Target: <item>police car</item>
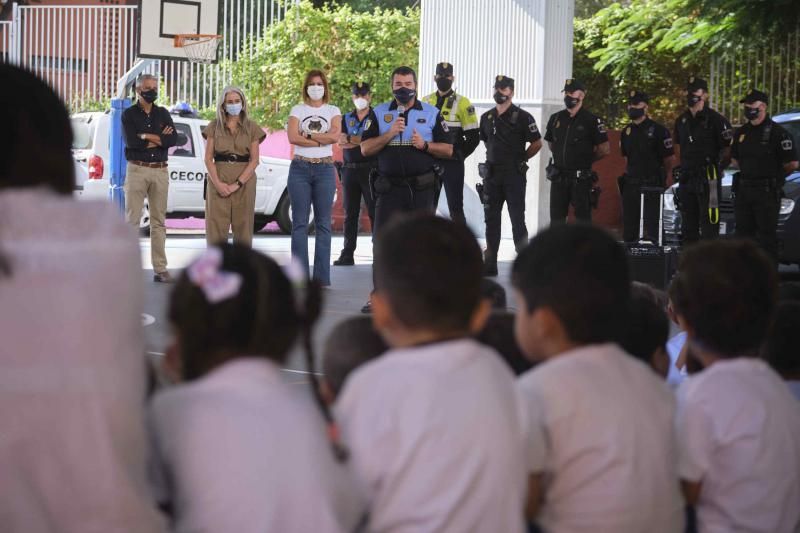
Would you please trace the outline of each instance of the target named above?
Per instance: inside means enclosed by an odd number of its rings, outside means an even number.
[[[203,196],[204,181],[207,176],[204,160],[205,143],[201,133],[209,121],[179,114],[172,114],[178,136],[178,144],[170,149],[168,165],[170,184],[167,212],[171,218],[194,216],[204,217],[205,203]],[[109,154],[109,133],[110,112],[85,112],[72,115],[71,119],[74,136],[72,151],[76,178],[75,194],[83,198],[109,198],[110,161]],[[291,233],[290,205],[287,189],[287,180],[290,160],[261,156],[259,165],[256,170],[257,184],[256,193],[256,231],[274,219],[284,233]],[[149,209],[145,203],[140,223],[140,228],[149,229]]]
[[[777,236],[778,235],[780,262],[788,264],[800,264],[800,192],[800,171],[795,171],[787,177],[783,190],[784,194],[780,204]],[[674,198],[679,185],[675,184],[665,191],[663,217],[664,245],[679,246],[681,242],[681,216],[675,205]],[[732,176],[736,169],[726,169],[722,181],[722,198],[720,202],[720,236],[735,236],[735,226],[733,200],[731,194]],[[779,123],[792,134],[795,146],[800,146],[800,109],[779,114],[772,117],[775,122]]]

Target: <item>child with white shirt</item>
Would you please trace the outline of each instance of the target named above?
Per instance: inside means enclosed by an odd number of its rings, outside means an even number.
[[[149,411],[154,444],[153,478],[156,495],[164,507],[171,509],[174,532],[256,533],[321,531],[352,532],[364,509],[354,496],[355,490],[343,462],[334,458],[322,417],[304,390],[290,384],[281,376],[281,366],[301,331],[307,339],[319,309],[319,286],[309,285],[304,310],[298,312],[291,282],[274,261],[244,246],[223,244],[209,248],[184,271],[172,294],[168,313],[176,338],[167,356],[186,382],[156,394]],[[335,425],[328,430],[335,440]]]
[[[677,477],[673,431],[674,399],[665,382],[645,364],[629,355],[618,344],[626,335],[630,286],[626,253],[610,234],[592,225],[555,225],[539,233],[516,258],[511,275],[517,302],[516,337],[527,356],[541,363],[518,379],[518,392],[530,416],[526,463],[529,474],[528,516],[549,533],[672,533],[682,531],[685,514]]]
[[[332,404],[343,388],[349,375],[357,368],[387,351],[388,347],[373,326],[371,317],[365,316],[358,316],[349,318],[338,324],[326,339],[323,352],[322,365],[323,375],[320,380],[320,392],[327,403]]]
[[[511,371],[498,355],[472,338],[482,327],[490,311],[490,301],[481,297],[482,260],[480,247],[466,226],[429,215],[398,217],[383,229],[380,241],[376,242],[372,304],[374,325],[393,349],[353,372],[336,403],[343,433],[362,490],[370,504],[367,530],[376,533],[407,532],[490,532],[519,533],[524,531],[523,507],[525,483],[523,437]]]
[[[679,469],[687,501],[696,507],[699,533],[740,531],[771,533],[800,531],[800,411],[796,401],[777,373],[758,357],[775,309],[777,290],[775,267],[764,252],[751,242],[713,241],[695,245],[684,252],[675,282],[675,308],[693,355],[705,369],[690,377],[679,387],[676,425],[680,452]]]

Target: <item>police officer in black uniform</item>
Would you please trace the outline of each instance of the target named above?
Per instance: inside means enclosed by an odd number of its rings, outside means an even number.
[[[553,114],[549,119],[544,139],[548,142],[554,161],[547,167],[547,178],[551,181],[550,202],[550,213],[551,223],[566,222],[569,205],[573,204],[576,220],[591,221],[591,196],[594,182],[598,179],[591,169],[592,163],[610,154],[610,148],[605,124],[602,120],[583,107],[586,92],[585,87],[578,79],[567,79],[563,90],[566,109]]]
[[[657,244],[659,223],[661,195],[666,184],[666,176],[671,174],[673,164],[674,148],[670,132],[665,126],[652,120],[648,115],[649,95],[639,91],[631,91],[628,101],[628,115],[631,121],[624,129],[621,136],[620,145],[622,154],[626,159],[626,172],[619,181],[619,186],[622,197],[623,221],[623,241],[631,243],[639,240],[640,216],[643,220],[644,238]],[[641,195],[644,189],[644,217],[641,213]]]
[[[753,90],[740,102],[745,105],[744,114],[747,121],[735,133],[732,148],[732,157],[741,171],[734,178],[736,236],[754,239],[778,262],[777,229],[780,200],[785,177],[798,168],[798,156],[790,133],[771,119],[767,111],[768,95],[761,91]]]
[[[484,113],[480,120],[480,139],[486,144],[487,162],[479,168],[484,185],[481,194],[484,205],[487,248],[484,253],[484,275],[497,276],[497,256],[501,233],[501,215],[504,202],[508,204],[514,242],[518,252],[527,243],[528,233],[525,221],[525,205],[527,161],[539,152],[542,145],[541,136],[533,116],[512,103],[514,91],[514,79],[499,74],[494,83],[496,107]]]
[[[719,204],[722,194],[721,179],[723,170],[730,163],[730,147],[733,133],[729,120],[708,106],[708,86],[706,81],[692,76],[687,85],[687,110],[678,117],[675,124],[673,139],[675,143],[680,145],[680,165],[678,173],[679,187],[676,199],[682,216],[682,236],[684,244],[691,244],[701,238],[716,238],[719,234]]]
[[[354,109],[344,115],[339,143],[342,148],[343,162],[340,168],[345,215],[344,230],[344,245],[339,258],[332,263],[336,266],[354,266],[354,252],[356,247],[362,197],[366,206],[370,221],[374,225],[374,200],[369,188],[369,173],[377,164],[374,157],[368,158],[363,156],[360,148],[361,136],[371,109],[371,88],[367,82],[354,82],[351,88]]]

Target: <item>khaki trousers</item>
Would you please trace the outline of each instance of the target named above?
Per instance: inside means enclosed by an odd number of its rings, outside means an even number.
[[[254,213],[256,193],[256,176],[254,175],[245,182],[244,188],[238,190],[226,198],[222,198],[209,180],[207,184],[205,217],[207,245],[212,245],[228,241],[229,228],[233,231],[233,243],[251,247],[254,229]],[[218,177],[223,183],[230,184],[235,182],[248,163],[219,162],[215,163]]]
[[[126,202],[126,221],[138,230],[145,198],[148,198],[150,222],[151,262],[155,273],[162,273],[167,271],[167,261],[165,249],[166,232],[165,221],[168,198],[169,180],[167,168],[148,168],[128,163],[124,190]]]

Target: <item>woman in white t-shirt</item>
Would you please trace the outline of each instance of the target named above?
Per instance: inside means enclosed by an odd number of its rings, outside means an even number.
[[[288,139],[294,147],[294,156],[289,170],[288,187],[292,213],[292,229],[291,252],[309,271],[308,250],[308,226],[311,208],[313,204],[316,231],[313,278],[323,286],[330,286],[331,212],[336,185],[332,153],[332,144],[336,143],[341,129],[341,113],[337,107],[328,104],[330,96],[327,78],[321,70],[310,70],[305,78],[302,93],[304,103],[293,107],[288,121]]]

